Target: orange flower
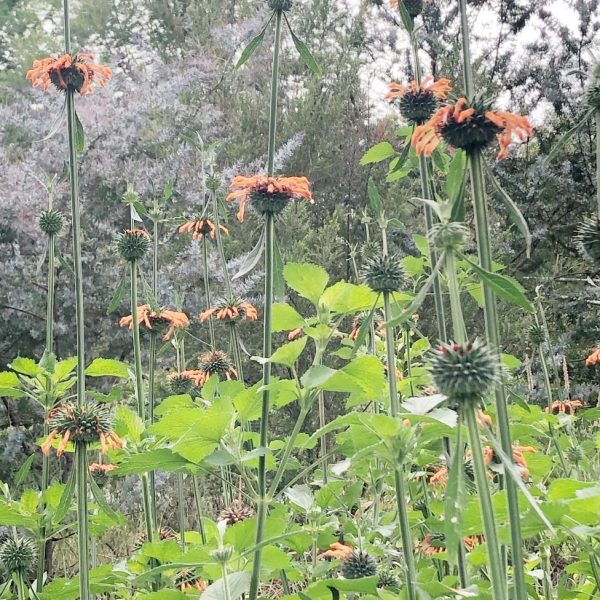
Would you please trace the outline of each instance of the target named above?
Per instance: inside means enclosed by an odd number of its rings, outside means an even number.
[[[138,307],[137,321],[139,325],[143,326],[152,331],[154,326],[167,326],[167,330],[162,339],[167,342],[173,336],[175,329],[188,327],[190,321],[185,313],[169,310],[153,311],[149,305],[142,305]],[[133,315],[128,315],[120,319],[120,326],[132,329],[133,325]]]
[[[185,592],[191,590],[196,590],[200,592],[204,592],[207,586],[206,582],[198,577],[196,577],[192,571],[184,568],[179,571],[176,578],[180,591]]]
[[[319,554],[317,558],[332,560],[345,560],[349,558],[353,555],[353,549],[350,545],[343,543],[339,542],[335,542],[330,544],[329,548],[325,551],[323,553]]]
[[[443,534],[428,534],[419,544],[418,548],[424,556],[431,557],[437,554],[447,552],[444,543],[444,538]]]
[[[389,90],[384,97],[385,100],[392,100],[403,97],[409,94],[414,95],[418,95],[430,93],[438,100],[445,100],[448,94],[452,89],[449,79],[443,78],[436,81],[432,75],[426,77],[422,80],[421,85],[413,79],[407,87],[396,82],[390,82],[388,85]]]
[[[480,149],[487,146],[495,134],[498,140],[500,150],[497,156],[497,160],[501,160],[507,157],[509,145],[515,141],[521,143],[526,141],[533,136],[533,128],[526,118],[509,112],[485,110],[484,104],[478,101],[474,102],[472,107],[466,98],[460,98],[454,105],[450,104],[439,108],[427,122],[415,128],[412,138],[412,143],[418,155],[431,156],[438,146],[443,137],[452,146],[467,149]],[[463,127],[467,122],[471,127]]]
[[[297,328],[293,330],[291,330],[288,334],[288,341],[292,341],[296,340],[300,338],[304,335],[304,331],[303,328]]]
[[[431,488],[444,490],[447,486],[448,471],[447,467],[436,466],[434,472],[429,478],[428,483]]]
[[[534,453],[538,451],[530,446],[522,446],[516,443],[513,443],[513,462],[521,468],[521,473],[524,478],[528,478],[530,474],[526,458],[524,453]],[[485,446],[483,449],[484,460],[486,465],[489,466],[493,463],[498,463],[498,461],[493,448]],[[470,449],[467,453],[467,458],[472,458],[472,453]]]
[[[204,322],[214,315],[216,319],[223,321],[234,322],[238,320],[258,320],[258,312],[255,306],[248,302],[237,297],[228,299],[224,298],[217,302],[216,306],[202,311],[199,318],[201,322]]]
[[[572,415],[574,415],[577,409],[581,408],[583,406],[583,402],[577,399],[576,400],[558,401],[552,402],[551,409],[552,414],[557,414],[562,413]],[[546,407],[544,412],[550,412],[548,407]]]
[[[92,54],[80,52],[73,55],[65,54],[57,58],[50,57],[34,61],[32,69],[27,72],[26,78],[31,80],[33,87],[43,86],[44,92],[48,90],[53,83],[58,90],[63,91],[69,89],[76,91],[83,95],[90,93],[94,84],[103,87],[112,76],[112,72],[110,68],[96,64]]]
[[[600,347],[594,350],[587,358],[585,364],[587,366],[593,366],[599,363],[600,361]]]
[[[117,469],[117,465],[112,464],[94,463],[89,464],[89,472],[93,474],[100,474],[100,475],[109,473]]]
[[[242,176],[238,176],[234,178],[231,184],[232,191],[227,197],[228,201],[240,200],[237,217],[240,222],[243,222],[245,207],[252,194],[256,194],[266,197],[287,197],[287,199],[299,198],[303,198],[312,203],[314,202],[309,186],[311,182],[305,177],[283,177],[279,178],[262,175],[255,175],[250,177]]]
[[[167,377],[168,380],[183,379],[187,379],[193,382],[196,386],[201,387],[203,386],[207,378],[204,372],[199,370],[185,370],[181,372],[170,373]]]
[[[191,233],[194,240],[201,240],[204,236],[209,235],[212,240],[216,240],[216,235],[217,229],[216,225],[213,221],[206,219],[202,219],[198,220],[193,220],[185,223],[178,227],[178,233]],[[223,225],[219,223],[219,229],[224,235],[228,235],[229,233],[228,229]]]
[[[481,409],[478,409],[477,416],[477,420],[480,428],[482,428],[482,429],[486,427],[491,428],[493,424],[492,418],[488,415],[484,413]]]
[[[485,540],[484,536],[480,535],[474,535],[472,536],[468,536],[463,538],[463,542],[466,550],[470,552],[478,545],[482,544]]]

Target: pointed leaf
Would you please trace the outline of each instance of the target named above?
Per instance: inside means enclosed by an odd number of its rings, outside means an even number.
[[[273,354],[270,360],[272,363],[281,364],[288,367],[292,367],[303,351],[306,345],[308,339],[306,336],[299,339],[280,346]]]
[[[283,271],[284,267],[280,247],[276,237],[274,243],[274,250],[273,281],[273,292],[275,301],[282,301],[285,297],[285,281],[283,275]]]
[[[75,111],[75,141],[76,151],[80,154],[84,152],[85,148],[85,135],[83,126],[76,111]]]
[[[262,44],[264,39],[266,30],[271,21],[273,17],[271,15],[271,19],[267,23],[260,33],[253,38],[247,45],[243,51],[236,65],[236,69],[237,68],[241,67],[244,63],[248,61],[256,51]]]
[[[291,305],[284,303],[275,303],[272,307],[272,329],[274,332],[287,331],[303,327],[305,323],[303,318]]]
[[[392,145],[389,142],[385,141],[377,144],[369,149],[363,156],[360,162],[361,165],[364,165],[381,162],[395,156],[396,152]]]
[[[595,108],[591,108],[586,111],[580,120],[560,138],[552,148],[545,161],[546,165],[554,159],[569,140],[585,126],[589,118],[594,114]]]
[[[227,597],[231,600],[237,600],[249,591],[251,578],[250,573],[243,571],[231,573],[227,575],[227,586],[229,589],[229,597],[227,594],[223,579],[220,579],[206,588],[202,595],[202,600],[222,600]]]
[[[265,246],[265,234],[263,229],[260,238],[255,246],[248,254],[237,273],[231,278],[234,280],[244,277],[251,272],[262,258]]]
[[[320,68],[317,62],[312,54],[306,45],[293,31],[286,16],[285,18],[286,22],[288,26],[289,31],[291,35],[295,46],[302,59],[306,65],[314,74],[318,75],[322,74]]]
[[[116,524],[125,522],[123,516],[115,511],[108,503],[101,489],[100,489],[93,476],[89,476],[88,480],[90,488],[96,502],[109,519]]]
[[[382,200],[378,189],[372,177],[369,177],[368,184],[368,195],[370,203],[371,208],[377,217],[381,216],[382,206]]]
[[[126,283],[125,278],[125,274],[123,274],[115,291],[107,309],[106,315],[109,315],[115,311],[121,303],[124,297],[125,293],[125,287]]]
[[[301,296],[307,299],[316,305],[324,291],[329,280],[329,276],[326,271],[322,267],[309,263],[287,263],[284,268],[283,273],[285,280],[290,288],[297,292]]]

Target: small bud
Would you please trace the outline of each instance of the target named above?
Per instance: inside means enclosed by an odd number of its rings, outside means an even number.
[[[271,10],[285,12],[291,9],[293,4],[293,0],[268,0],[268,5]]]
[[[207,189],[211,191],[216,193],[222,186],[222,182],[221,178],[217,175],[211,174],[206,179],[206,185]]]
[[[226,565],[231,558],[233,554],[233,547],[229,546],[218,549],[211,552],[211,556],[213,557],[215,561],[222,565]]]
[[[367,553],[360,551],[355,551],[352,556],[345,560],[342,565],[342,574],[347,579],[361,579],[365,577],[370,577],[376,575],[377,571],[377,565],[374,559]]]
[[[531,345],[536,347],[542,344],[546,341],[546,336],[543,327],[536,323],[533,323],[530,327],[528,331],[528,339]]]
[[[459,251],[464,247],[468,234],[467,228],[460,222],[452,222],[436,224],[432,227],[429,236],[431,241],[435,248],[441,251],[451,251],[455,252]]]
[[[63,215],[58,211],[50,209],[41,213],[39,220],[40,229],[49,237],[57,236],[63,228]]]

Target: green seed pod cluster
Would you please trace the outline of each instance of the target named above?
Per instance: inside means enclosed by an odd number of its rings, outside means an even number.
[[[122,232],[118,237],[116,243],[118,251],[124,260],[131,262],[137,262],[144,258],[150,247],[150,237],[146,231],[138,229],[133,229]]]
[[[484,114],[492,108],[492,102],[488,99],[481,97],[477,97],[464,108],[472,108],[476,111],[473,116],[461,123],[457,123],[451,116],[446,123],[441,126],[440,132],[444,140],[451,146],[455,148],[461,148],[469,152],[485,149],[493,142],[496,136],[501,130],[498,126],[488,119]]]
[[[205,372],[210,375],[225,375],[233,369],[233,363],[229,356],[224,351],[211,351],[203,354],[199,357],[198,365],[200,370]]]
[[[69,432],[71,442],[92,443],[99,441],[100,434],[107,435],[113,430],[113,420],[109,405],[90,401],[80,405],[68,402],[60,405],[51,411],[48,418],[48,426],[51,431],[57,431],[61,436]]]
[[[417,92],[408,92],[401,97],[398,102],[398,107],[401,114],[409,123],[414,124],[421,125],[431,117],[440,105],[439,101],[431,91],[419,91]]]
[[[218,175],[212,174],[206,178],[206,185],[207,189],[211,191],[216,193],[222,186],[222,180]]]
[[[42,212],[39,218],[39,225],[41,230],[49,237],[55,237],[61,232],[64,220],[61,212],[51,209]]]
[[[433,226],[429,233],[430,240],[436,249],[443,251],[449,251],[458,252],[463,248],[469,235],[468,230],[463,223],[451,221],[447,223],[439,223]]]
[[[231,558],[233,554],[233,546],[227,546],[213,551],[212,550],[211,555],[215,560],[217,562],[224,565],[228,563]]]
[[[392,255],[387,257],[375,256],[366,260],[362,272],[362,278],[369,287],[374,291],[378,293],[387,292],[391,293],[400,291],[405,283],[405,277],[404,270],[397,256]]]
[[[575,241],[581,253],[597,265],[600,264],[600,221],[596,218],[590,218],[585,220],[578,230],[575,237]]]
[[[544,328],[540,325],[534,322],[529,328],[528,333],[528,339],[531,345],[536,347],[544,343],[546,339]]]
[[[293,0],[268,0],[268,5],[271,10],[276,11],[281,11],[283,12],[288,11],[292,8],[293,4]]]
[[[285,193],[274,193],[270,194],[265,192],[255,190],[251,192],[250,197],[252,205],[258,213],[264,216],[276,216],[282,213],[291,201],[290,195]]]
[[[396,574],[389,568],[380,569],[378,573],[378,580],[377,587],[382,589],[393,588],[399,588],[400,583],[398,578]]]
[[[441,344],[436,350],[432,351],[430,361],[430,371],[434,383],[441,393],[449,398],[450,402],[477,404],[482,398],[499,380],[500,366],[498,355],[483,342],[477,339],[473,342]]]
[[[350,557],[343,562],[342,567],[342,575],[347,579],[359,579],[373,576],[377,574],[377,565],[374,559],[370,555],[365,552],[359,551],[355,551]]]
[[[29,538],[23,537],[8,537],[0,546],[0,565],[4,571],[9,574],[16,573],[28,573],[34,567],[37,557],[37,551],[35,542]]]
[[[167,384],[168,392],[172,395],[183,395],[187,394],[193,396],[198,395],[199,389],[193,379],[181,373],[174,373],[168,377]]]

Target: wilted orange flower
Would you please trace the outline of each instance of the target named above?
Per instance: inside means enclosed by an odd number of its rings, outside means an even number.
[[[183,370],[185,371],[170,373],[167,377],[168,380],[185,379],[192,381],[197,387],[202,387],[206,380],[206,376],[204,372],[200,370]]]
[[[217,320],[233,322],[239,320],[258,320],[258,312],[255,306],[248,302],[237,297],[228,298],[224,298],[217,302],[215,307],[202,311],[199,318],[202,323],[214,315]]]
[[[534,453],[538,451],[535,448],[530,446],[522,446],[516,443],[513,443],[513,462],[520,467],[522,476],[526,478],[530,475],[526,458],[524,453]],[[486,465],[489,466],[493,463],[499,462],[496,457],[494,449],[486,446],[483,449],[484,460]],[[467,453],[467,457],[472,459],[472,453],[469,449]]]
[[[65,54],[57,58],[50,57],[34,61],[32,69],[27,72],[26,78],[31,80],[33,87],[42,86],[46,92],[52,83],[60,91],[71,89],[83,95],[90,93],[94,84],[103,87],[112,76],[111,68],[95,64],[93,54],[81,52],[73,55]]]
[[[201,219],[199,220],[195,220],[189,221],[179,226],[177,231],[180,233],[191,233],[194,240],[199,240],[208,234],[213,241],[216,237],[217,228],[215,223],[208,219]],[[228,235],[229,233],[228,229],[223,225],[219,223],[219,229],[224,235]]]
[[[576,399],[575,400],[559,401],[552,402],[551,409],[552,414],[557,414],[562,413],[572,415],[574,415],[577,409],[582,407],[584,403],[580,400]],[[550,412],[548,407],[546,407],[544,412]]]
[[[296,340],[300,338],[304,335],[304,331],[303,328],[297,328],[288,332],[288,341],[292,341]]]
[[[349,558],[353,555],[354,550],[350,545],[343,543],[339,542],[335,542],[330,544],[329,548],[325,551],[323,553],[319,554],[317,558],[332,560],[345,560]]]
[[[170,340],[175,330],[175,329],[188,327],[190,321],[185,313],[169,310],[153,311],[149,305],[142,305],[138,307],[138,324],[143,326],[150,330],[157,326],[163,325],[167,327],[167,331],[163,337],[164,342]],[[133,316],[129,315],[120,319],[120,326],[132,328],[133,324]]]
[[[418,548],[424,556],[431,557],[437,554],[447,552],[444,543],[445,538],[443,534],[427,534],[423,540],[419,544]]]
[[[445,138],[450,145],[467,149],[472,148],[482,148],[486,146],[491,138],[496,133],[500,149],[496,160],[501,160],[508,156],[508,148],[513,141],[521,143],[526,141],[533,136],[533,128],[526,118],[509,112],[501,111],[481,110],[469,105],[469,101],[465,98],[461,98],[454,104],[449,104],[438,109],[426,123],[415,128],[412,138],[412,143],[418,155],[431,156],[440,143],[441,139]],[[468,123],[472,126],[468,128],[463,127]]]
[[[185,568],[180,570],[177,576],[177,581],[180,591],[185,592],[189,590],[196,590],[203,593],[206,589],[207,585],[205,581],[195,576],[191,570]]]
[[[587,366],[593,366],[599,363],[600,361],[600,347],[594,350],[587,358],[585,364]]]
[[[384,97],[385,100],[392,100],[403,97],[408,94],[412,94],[417,95],[425,93],[430,93],[439,100],[445,100],[448,94],[452,89],[449,78],[442,78],[436,81],[432,75],[424,77],[420,85],[416,80],[411,81],[409,85],[405,86],[393,81],[388,84],[389,90]]]
[[[448,472],[447,467],[443,466],[436,466],[434,472],[429,478],[428,483],[432,489],[446,489],[447,484]]]
[[[263,175],[248,176],[238,176],[234,178],[230,186],[232,191],[227,197],[228,201],[240,200],[237,217],[240,222],[243,222],[245,207],[248,201],[253,193],[271,197],[278,196],[287,196],[288,199],[299,198],[303,198],[312,203],[314,202],[310,188],[310,181],[305,177],[270,177]]]
[[[470,552],[478,545],[482,544],[485,540],[484,535],[475,535],[471,536],[463,537],[463,541],[466,551]]]
[[[117,465],[113,464],[91,463],[89,466],[90,473],[95,474],[104,474],[104,475],[117,469]]]

